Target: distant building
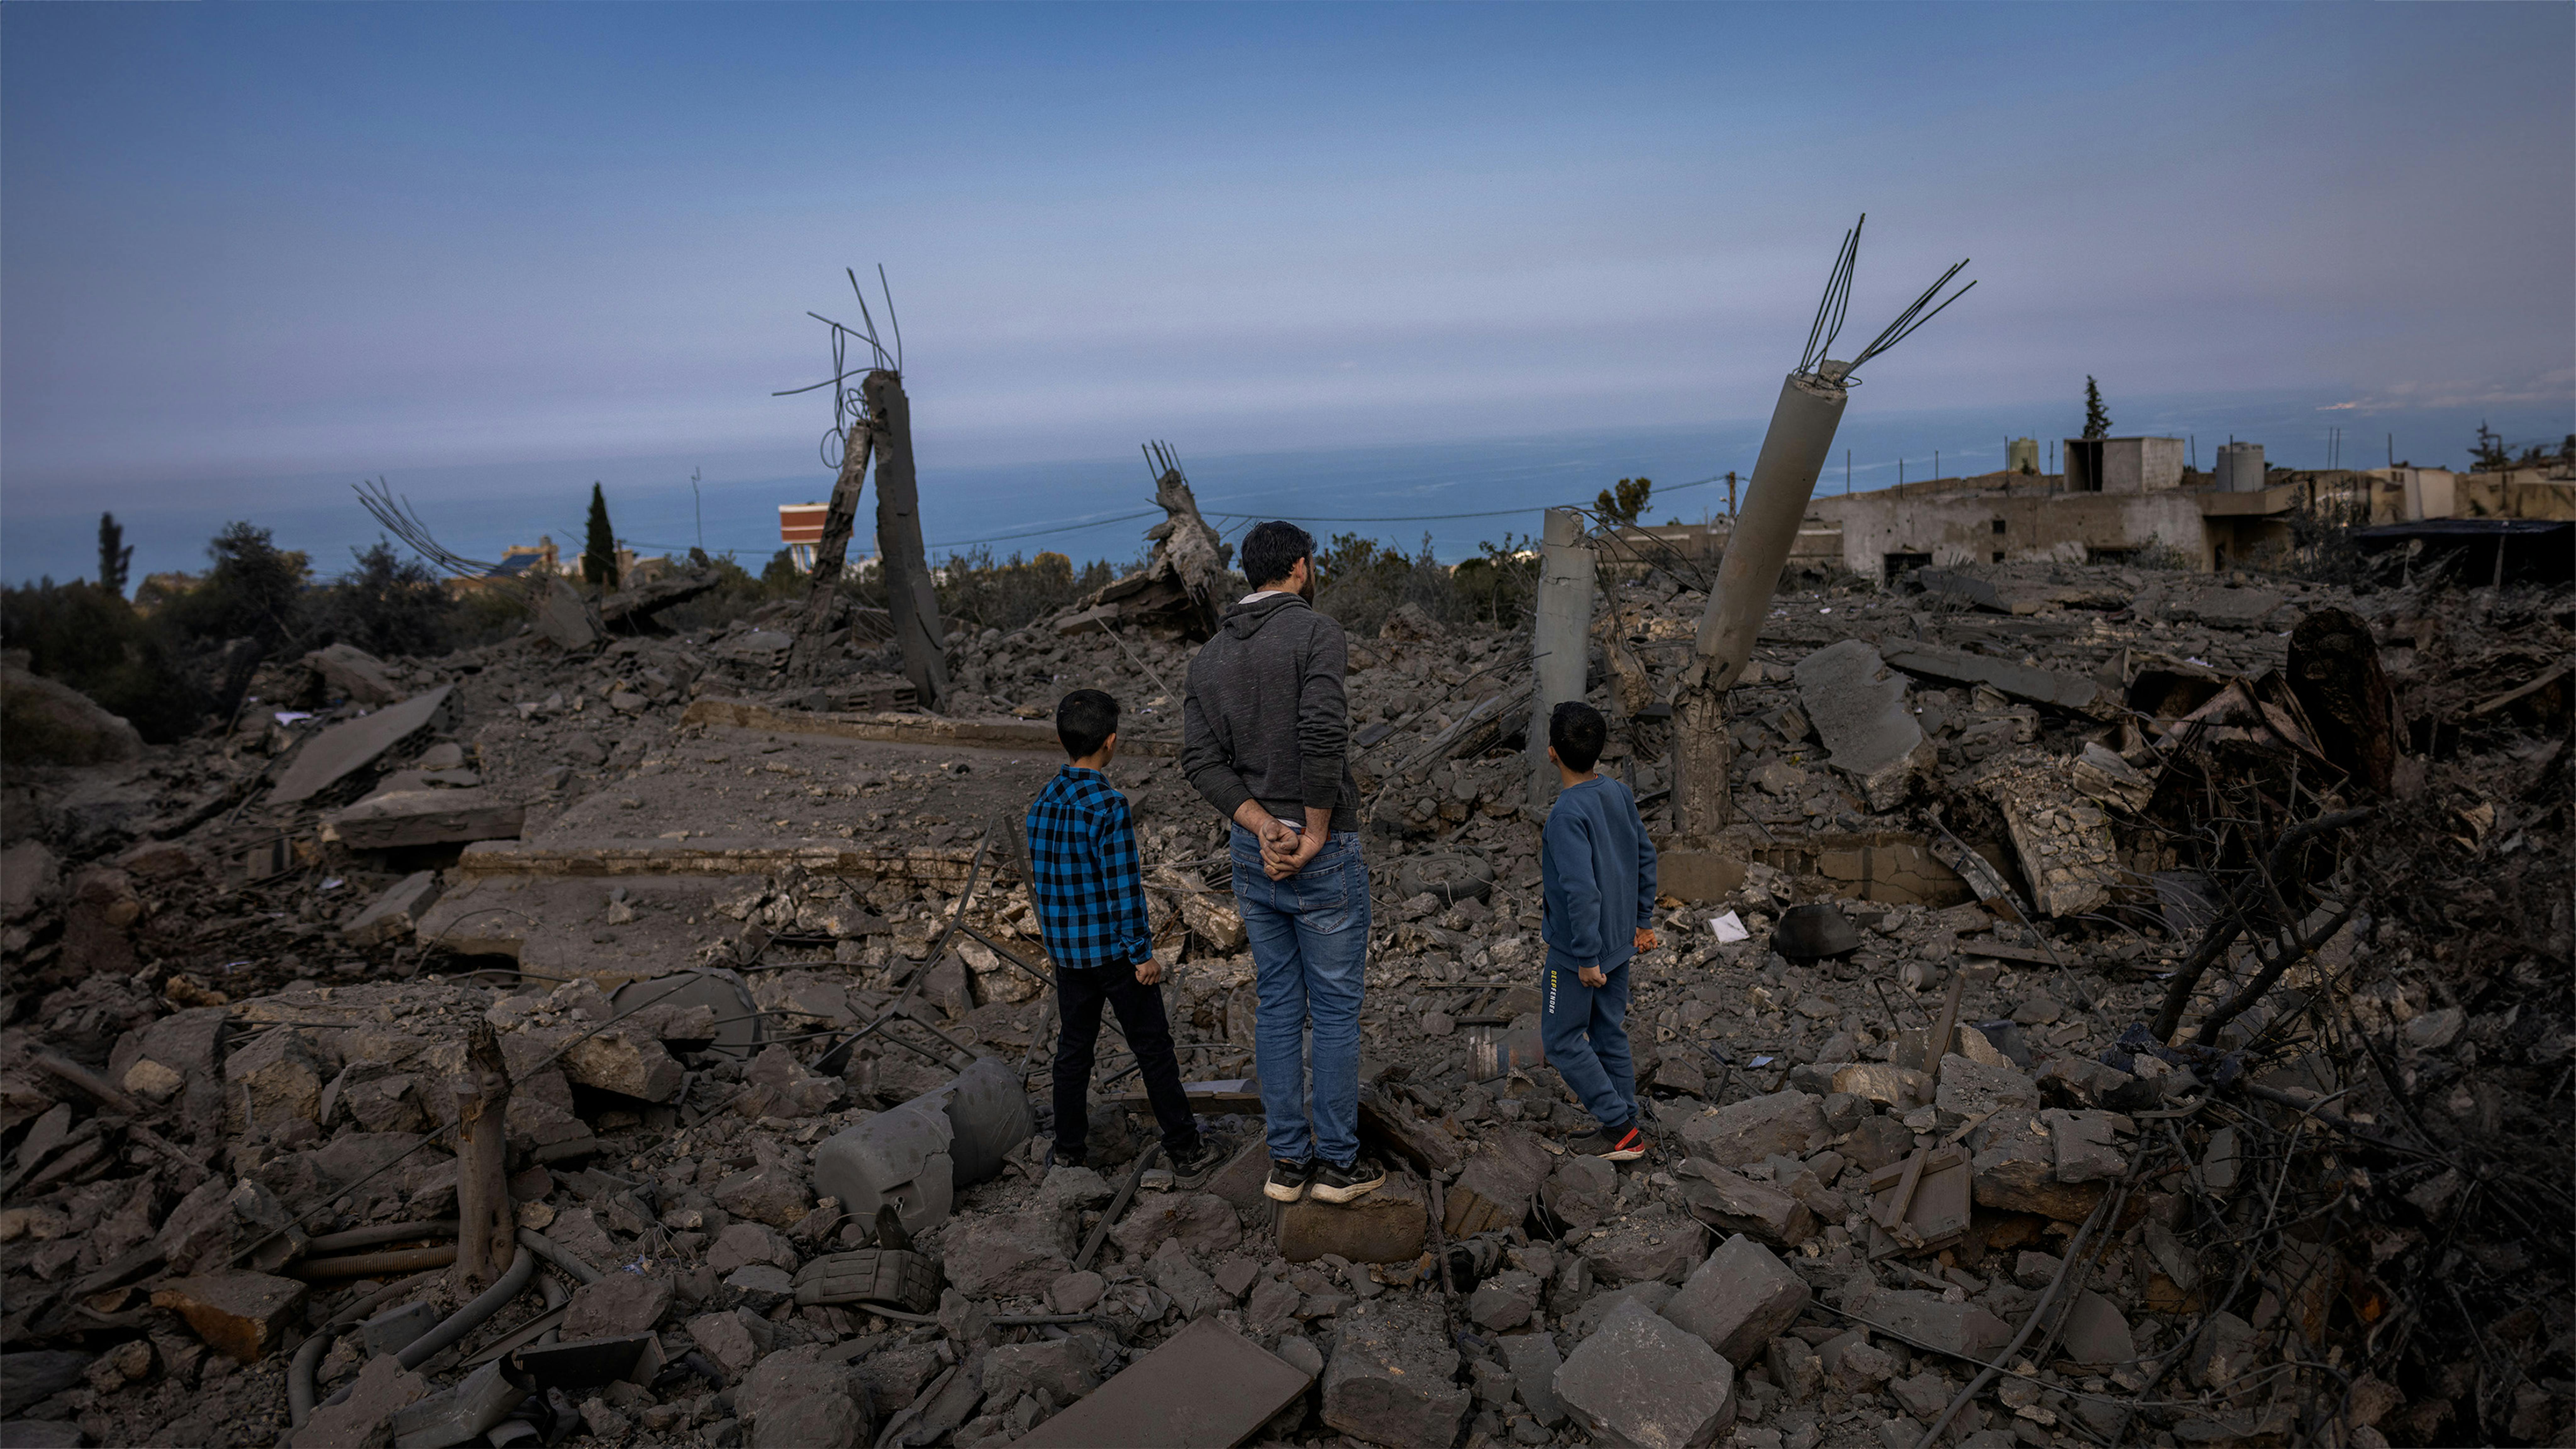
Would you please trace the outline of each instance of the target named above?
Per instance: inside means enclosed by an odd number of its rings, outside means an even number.
[[[2134,494],[2164,491],[2181,486],[2186,454],[2184,439],[2160,437],[2064,439],[2065,491],[2075,493]]]
[[[814,565],[816,549],[823,537],[829,513],[827,501],[778,505],[781,542],[787,547],[798,570],[810,574]]]

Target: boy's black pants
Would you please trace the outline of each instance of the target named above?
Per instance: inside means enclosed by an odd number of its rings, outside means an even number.
[[[1200,1137],[1185,1092],[1159,988],[1137,983],[1131,966],[1059,969],[1054,973],[1062,1021],[1052,1075],[1057,1159],[1080,1158],[1085,1150],[1088,1121],[1087,1099],[1103,1005],[1114,1011],[1129,1048],[1136,1055],[1146,1091],[1159,1126],[1168,1159],[1197,1151]]]

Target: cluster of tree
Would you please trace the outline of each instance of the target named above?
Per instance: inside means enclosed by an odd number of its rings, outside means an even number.
[[[383,540],[353,555],[353,566],[332,579],[316,581],[307,555],[277,547],[270,532],[243,521],[229,524],[208,543],[209,569],[146,613],[125,597],[132,552],[112,514],[101,516],[98,578],[58,584],[50,578],[0,591],[0,646],[26,652],[31,670],[79,689],[159,743],[177,739],[234,714],[258,665],[343,641],[380,656],[439,652],[451,646],[460,626],[469,625],[434,574]]]

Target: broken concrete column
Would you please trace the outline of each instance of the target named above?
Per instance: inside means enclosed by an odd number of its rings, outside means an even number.
[[[1594,551],[1585,543],[1581,521],[1571,509],[1550,509],[1545,514],[1531,647],[1536,684],[1526,748],[1530,771],[1529,810],[1543,816],[1559,790],[1557,772],[1547,758],[1549,717],[1557,704],[1584,699],[1595,568]]]
[[[1280,1208],[1277,1234],[1279,1253],[1289,1263],[1309,1262],[1331,1253],[1352,1262],[1385,1263],[1412,1261],[1423,1252],[1429,1212],[1420,1179],[1396,1171],[1378,1191],[1347,1205],[1334,1205],[1310,1198]]]
[[[1846,388],[1817,376],[1792,373],[1785,379],[1739,516],[1731,534],[1699,628],[1694,662],[1685,672],[1675,699],[1674,794],[1676,833],[1688,840],[1711,837],[1731,819],[1728,772],[1731,754],[1725,714],[1725,695],[1743,675],[1757,636],[1848,399]]]
[[[1554,1377],[1554,1390],[1568,1413],[1599,1441],[1664,1449],[1699,1449],[1714,1442],[1734,1419],[1733,1366],[1705,1343],[1642,1304],[1622,1303],[1567,1358]]]
[[[949,691],[943,628],[922,537],[908,399],[898,373],[876,368],[863,379],[862,390],[873,425],[878,487],[878,541],[894,636],[906,673],[922,706],[936,711]]]

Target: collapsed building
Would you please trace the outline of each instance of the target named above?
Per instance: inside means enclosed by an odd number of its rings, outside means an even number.
[[[99,1443],[402,1442],[1117,1443],[1144,1418],[1227,1409],[1221,1433],[1280,1442],[1912,1443],[1940,1419],[1960,1442],[2551,1442],[2568,1424],[2565,1237],[2548,1228],[2567,1173],[2565,911],[2569,600],[2564,591],[2381,590],[2061,564],[1917,571],[1914,592],[1841,587],[1780,596],[1735,695],[1730,824],[1666,858],[1667,951],[1640,964],[1634,1017],[1658,1150],[1619,1169],[1550,1151],[1582,1113],[1532,1048],[1538,867],[1523,752],[1530,636],[1399,615],[1352,650],[1351,698],[1376,900],[1365,1044],[1369,1139],[1402,1169],[1355,1210],[1261,1201],[1249,959],[1226,893],[1221,826],[1171,770],[1185,639],[1083,610],[1011,634],[950,632],[947,670],[972,716],[837,710],[785,670],[794,605],[715,631],[562,650],[539,636],[430,661],[327,657],[270,672],[222,740],[143,751],[74,697],[56,702],[102,764],[10,767],[5,1089],[8,1416]],[[1245,1154],[1201,1194],[1168,1191],[1116,1053],[1101,1067],[1098,1171],[1041,1170],[1027,1104],[1044,1102],[1052,1002],[1009,824],[1056,754],[1039,713],[1076,684],[1118,691],[1137,737],[1116,772],[1137,809],[1188,1075]],[[1608,761],[1670,830],[1670,696],[1702,582],[1604,541],[1588,693],[1621,723]],[[499,1061],[507,1300],[447,1342],[428,1338],[493,1291],[455,1280],[476,1053]],[[993,1073],[1027,1090],[969,1132],[938,1099]],[[1273,1389],[1212,1396],[1196,1376],[1231,1363]],[[833,1167],[895,1119],[862,1181]]]

